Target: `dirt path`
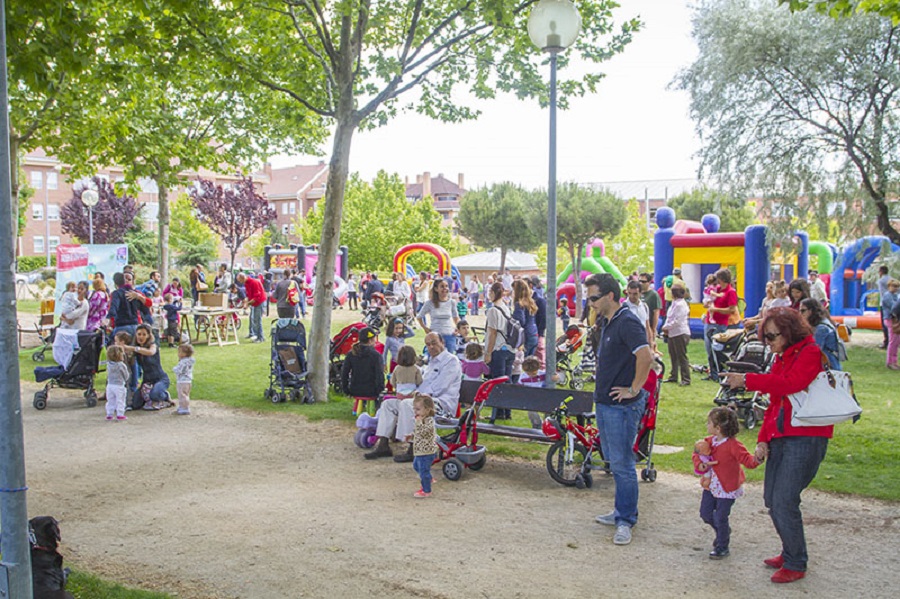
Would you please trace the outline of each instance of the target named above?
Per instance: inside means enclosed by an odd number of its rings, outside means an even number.
[[[438,476],[433,499],[413,500],[417,480],[410,466],[386,461],[364,462],[346,424],[307,422],[299,416],[249,414],[197,400],[192,417],[176,417],[167,412],[130,414],[127,423],[107,423],[101,408],[85,409],[80,399],[55,390],[47,409],[39,413],[29,405],[34,384],[23,384],[30,515],[52,514],[61,520],[66,560],[104,577],[189,598],[402,597],[572,597],[594,592],[613,597],[734,596],[893,596],[900,584],[897,562],[900,505],[807,492],[804,504],[812,560],[810,577],[785,589],[771,584],[761,560],[777,550],[777,539],[762,506],[760,486],[752,485],[733,511],[732,557],[715,563],[705,557],[713,536],[697,517],[699,494],[695,479],[663,472],[655,484],[641,484],[641,519],[630,547],[613,547],[610,529],[593,523],[593,516],[611,508],[612,482],[600,476],[592,490],[565,489],[552,482],[542,465],[489,457],[486,468],[455,483]]]

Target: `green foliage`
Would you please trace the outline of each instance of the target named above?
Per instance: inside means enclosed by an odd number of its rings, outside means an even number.
[[[44,268],[46,267],[46,256],[21,256],[17,258],[17,272],[29,272]],[[56,263],[56,258],[55,253],[51,253],[51,266],[55,267]]]
[[[18,207],[17,237],[21,237],[27,225],[31,203],[31,199],[36,191],[28,185],[24,185],[19,188],[17,197]],[[26,181],[23,169],[19,169],[19,174],[18,181]]]
[[[520,186],[509,182],[505,182],[487,187],[471,190],[465,195],[461,202],[458,220],[461,233],[477,246],[487,249],[499,248],[501,252],[501,270],[505,265],[506,254],[509,250],[522,251],[530,251],[538,247],[542,238],[546,236],[546,226],[543,230],[528,226],[529,203],[533,201],[530,194]]]
[[[625,274],[635,271],[641,272],[653,270],[653,241],[651,233],[648,228],[646,218],[640,214],[640,207],[637,200],[631,199],[626,206],[626,221],[618,234],[605,241],[606,256]]]
[[[171,245],[176,254],[175,262],[179,266],[184,267],[196,264],[205,264],[215,259],[217,255],[217,238],[207,225],[199,221],[196,215],[190,199],[186,194],[181,193],[172,205],[171,222]]]
[[[782,4],[788,4],[792,11],[805,10],[811,6],[820,13],[829,15],[834,18],[840,18],[849,17],[858,13],[873,13],[890,18],[895,25],[900,25],[900,0],[778,0]]]
[[[841,214],[841,228],[850,235],[869,234],[873,220],[881,233],[900,244],[900,233],[891,221],[888,199],[900,192],[900,106],[895,99],[900,92],[900,37],[896,25],[879,16],[859,14],[847,19],[832,19],[811,10],[792,14],[766,0],[706,0],[697,8],[693,30],[700,51],[695,62],[678,76],[678,86],[691,94],[691,112],[704,143],[701,154],[703,174],[732,186],[737,195],[762,195],[771,215],[767,220],[775,240],[791,236],[791,217],[806,211],[827,211],[827,204],[838,201],[854,208]]]
[[[147,266],[152,266],[156,264],[158,253],[158,237],[153,231],[146,229],[142,217],[138,216],[134,221],[134,227],[125,234],[124,242],[128,245],[128,252],[129,262],[133,264],[139,264]]]
[[[666,204],[676,212],[676,218],[700,222],[703,216],[707,214],[714,214],[720,217],[720,232],[742,232],[755,221],[755,216],[751,207],[742,199],[725,192],[703,186],[683,193],[673,197]]]
[[[430,196],[413,204],[406,198],[405,186],[399,176],[380,171],[372,183],[364,181],[356,175],[350,176],[345,193],[342,223],[341,243],[349,247],[350,270],[375,270],[381,272],[391,272],[394,253],[402,246],[417,242],[430,242],[446,248],[450,243],[450,230],[442,225],[441,215],[434,209]],[[318,239],[321,232],[324,213],[320,205],[303,217],[297,217],[297,229],[304,240]],[[410,263],[417,268],[433,268],[427,257],[411,256]]]

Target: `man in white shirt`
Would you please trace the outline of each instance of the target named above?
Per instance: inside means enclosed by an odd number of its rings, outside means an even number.
[[[430,357],[429,363],[423,373],[423,381],[416,393],[432,396],[435,405],[436,415],[455,417],[457,412],[462,374],[460,362],[456,356],[446,351],[441,335],[432,332],[425,336],[425,345]],[[392,436],[399,441],[405,441],[406,437],[413,433],[415,422],[413,407],[413,398],[391,399],[384,400],[377,414],[378,422],[376,433],[378,440],[373,450],[365,455],[365,459],[375,459],[393,455],[388,442]],[[413,462],[412,443],[407,452],[393,457],[396,462]]]
[[[502,276],[501,281],[502,287],[503,285],[504,292],[511,293],[512,289],[513,280],[513,276],[508,268],[506,268]]]
[[[651,346],[651,348],[655,348],[655,332],[650,326],[650,312],[648,306],[642,299],[641,284],[637,281],[633,280],[628,283],[626,290],[626,298],[624,304],[641,322],[647,332],[647,339]]]

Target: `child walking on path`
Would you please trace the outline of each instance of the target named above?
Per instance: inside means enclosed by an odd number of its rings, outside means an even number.
[[[692,457],[696,472],[703,474],[710,470],[709,487],[704,489],[701,500],[700,513],[701,519],[712,527],[716,534],[713,550],[709,555],[710,559],[719,560],[728,556],[731,530],[729,522],[730,511],[736,499],[742,496],[745,477],[742,467],[756,468],[760,463],[754,455],[748,452],[745,446],[735,438],[739,431],[739,424],[735,411],[726,407],[717,407],[710,411],[707,422],[707,431],[711,435],[703,440],[711,447],[710,458],[707,462],[696,450]]]
[[[436,433],[434,418],[435,411],[433,399],[429,396],[417,394],[413,402],[413,409],[415,417],[415,422],[413,434],[408,436],[407,441],[411,440],[413,444],[413,468],[419,474],[421,482],[421,488],[413,494],[415,498],[427,498],[431,496],[432,477],[431,466],[434,461],[437,452]]]
[[[118,345],[110,345],[107,351],[106,420],[125,420],[126,388],[130,375],[130,368],[125,362],[125,353],[122,347]]]
[[[175,415],[190,415],[190,396],[192,385],[192,377],[195,360],[193,356],[193,346],[189,344],[181,344],[178,348],[178,355],[179,361],[173,369],[176,376],[176,386],[178,397],[178,406]]]

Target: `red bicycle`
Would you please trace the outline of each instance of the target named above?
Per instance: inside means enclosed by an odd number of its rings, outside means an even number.
[[[600,456],[600,440],[597,428],[593,421],[593,415],[581,415],[573,416],[569,413],[568,402],[574,398],[570,394],[543,423],[543,431],[546,436],[556,440],[547,451],[546,463],[549,474],[557,482],[566,486],[575,486],[579,488],[590,488],[594,482],[591,472],[591,455],[595,452]]]

